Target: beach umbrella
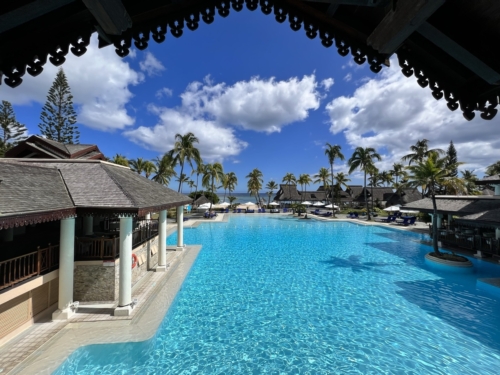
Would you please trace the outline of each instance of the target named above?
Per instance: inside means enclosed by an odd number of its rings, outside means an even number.
[[[258,205],[254,202],[248,202],[246,203],[241,205],[247,206],[251,206]]]
[[[317,206],[318,207],[326,205],[322,202],[317,202],[313,204],[313,206]]]
[[[303,205],[308,205],[306,206],[311,205],[312,205],[312,202],[306,201],[302,202]]]
[[[393,206],[391,206],[384,209],[386,211],[392,212],[393,211],[399,211],[400,209],[401,208],[397,205]]]
[[[198,207],[198,208],[205,209],[211,208],[210,207],[210,203],[205,203],[199,206]]]
[[[328,205],[324,207],[327,208],[331,208],[329,209],[333,208],[337,209],[340,207],[336,205],[331,206],[333,205],[331,204]]]
[[[219,206],[224,207],[226,207],[230,205],[230,203],[226,202],[222,202],[224,203],[219,204]]]
[[[268,205],[277,206],[281,205],[280,204],[276,202],[272,202]]]

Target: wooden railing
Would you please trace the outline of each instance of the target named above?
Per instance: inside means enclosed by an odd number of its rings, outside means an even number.
[[[116,259],[119,257],[120,249],[119,235],[118,233],[110,237],[76,237],[75,260],[97,260]],[[138,226],[139,227],[132,232],[132,249],[155,237],[158,233],[158,221],[150,221]]]
[[[37,251],[14,258],[1,262],[0,263],[0,290],[8,287],[32,277],[37,276],[41,274],[46,273],[58,268],[59,262],[59,245],[53,245],[49,244],[47,248],[41,249],[39,246]]]

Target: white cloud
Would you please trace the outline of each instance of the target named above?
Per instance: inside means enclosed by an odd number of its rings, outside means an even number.
[[[176,109],[158,107],[150,106],[150,111],[158,115],[159,119],[158,123],[153,127],[141,126],[139,128],[125,132],[126,136],[135,143],[139,144],[148,149],[152,149],[163,153],[173,148],[175,134],[179,133],[184,134],[188,132],[194,133],[198,138],[200,142],[196,146],[200,151],[203,159],[210,162],[215,161],[220,161],[238,155],[241,151],[247,147],[247,143],[238,139],[235,135],[232,129],[223,127],[212,121],[199,118],[194,118],[190,115]]]
[[[116,55],[113,48],[97,49],[97,36],[93,36],[87,52],[82,57],[76,57],[70,53],[66,56],[67,61],[62,67],[67,77],[73,98],[73,103],[79,108],[78,123],[101,130],[108,131],[116,129],[122,129],[134,123],[134,118],[128,115],[125,105],[131,100],[132,94],[129,90],[129,86],[139,84],[143,79],[143,75],[131,69],[128,63]],[[27,74],[23,77],[24,81],[19,87],[12,89],[5,85],[0,85],[0,96],[15,105],[28,105],[33,102],[45,103],[48,91],[56,75],[58,68],[47,62],[42,73],[36,77],[32,77]]]
[[[204,84],[197,82],[192,82],[181,96],[183,105],[189,112],[196,116],[203,115],[209,116],[221,124],[240,126],[244,129],[270,133],[275,132],[280,132],[283,127],[294,122],[301,121],[307,118],[310,110],[316,110],[320,103],[320,95],[317,90],[318,85],[314,75],[305,76],[301,79],[294,77],[286,81],[277,81],[273,78],[266,80],[255,77],[248,81],[240,81],[229,87],[225,83],[215,84],[206,79]]]
[[[163,87],[163,88],[157,91],[155,95],[158,99],[161,99],[163,97],[170,97],[173,95],[173,91],[170,89],[166,87]]]
[[[351,81],[352,77],[352,74],[351,73],[347,73],[345,77],[344,78],[343,77],[344,81],[348,82]]]
[[[309,111],[317,109],[320,103],[320,95],[317,90],[318,85],[314,75],[301,78],[292,78],[286,81],[277,81],[273,78],[266,80],[255,77],[247,81],[241,81],[229,86],[224,83],[215,84],[208,75],[202,82],[191,82],[181,96],[182,102],[179,107],[173,108],[150,106],[150,110],[160,118],[157,124],[152,127],[143,126],[124,133],[132,141],[157,151],[164,152],[173,147],[175,133],[184,134],[191,131],[201,140],[198,146],[204,159],[209,160],[221,160],[233,158],[249,145],[244,141],[237,138],[234,127],[268,133],[279,132],[281,128],[291,123],[303,120],[308,117]]]
[[[150,52],[146,52],[144,60],[143,60],[139,63],[140,69],[144,72],[146,72],[148,76],[152,77],[153,76],[158,76],[165,68],[161,62]]]
[[[430,147],[446,149],[452,139],[457,150],[459,160],[468,163],[462,167],[468,169],[480,168],[497,161],[500,142],[496,132],[500,124],[500,116],[490,121],[483,120],[478,116],[472,121],[466,121],[459,110],[452,112],[448,109],[444,100],[436,101],[432,96],[428,88],[422,89],[417,83],[414,77],[407,78],[402,74],[396,61],[392,61],[391,68],[386,69],[375,79],[366,80],[350,97],[343,96],[336,98],[326,105],[326,109],[330,119],[330,131],[334,134],[342,132],[351,146],[373,147],[379,150],[385,148],[387,152],[382,163],[378,163],[380,169],[388,169],[394,162],[398,162],[402,156],[409,153],[409,147],[418,140],[426,138],[430,141]]]
[[[329,78],[322,80],[320,85],[323,86],[326,91],[330,91],[329,90],[334,83],[334,79],[332,78]]]

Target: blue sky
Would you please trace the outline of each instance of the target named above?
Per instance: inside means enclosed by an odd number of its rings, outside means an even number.
[[[455,143],[460,161],[467,162],[462,168],[473,169],[481,177],[485,167],[497,160],[499,115],[492,121],[477,119],[467,123],[459,111],[449,112],[444,101],[434,101],[428,89],[421,89],[413,77],[407,78],[402,75],[395,59],[391,59],[391,67],[376,75],[365,65],[357,66],[351,56],[341,57],[335,47],[324,48],[318,38],[309,40],[302,29],[294,33],[286,23],[278,24],[272,15],[266,16],[259,11],[251,12],[245,9],[238,13],[233,11],[226,19],[218,16],[210,26],[202,22],[195,32],[185,28],[183,37],[176,39],[168,32],[166,41],[160,45],[152,41],[145,51],[134,50],[124,59],[118,58],[112,46],[98,50],[95,34],[86,54],[78,58],[69,54],[63,66],[73,93],[82,143],[96,143],[109,158],[119,152],[130,159],[139,157],[153,159],[172,148],[175,133],[193,132],[200,140],[199,147],[206,162],[222,161],[226,172],[235,171],[239,180],[237,192],[246,192],[246,176],[254,167],[263,171],[265,183],[272,179],[279,183],[287,172],[316,174],[320,167],[329,166],[324,151],[324,143],[340,144],[347,160],[357,146],[376,148],[383,158],[377,165],[380,170],[389,170],[418,139],[429,138],[431,147],[447,148],[451,139]],[[13,90],[2,83],[0,87],[0,99],[13,103],[18,121],[26,124],[30,134],[38,134],[41,108],[58,69],[48,63],[40,76],[34,78],[27,75],[22,85]],[[361,173],[350,175],[351,184],[362,184]],[[337,161],[335,172],[348,170],[344,162]]]

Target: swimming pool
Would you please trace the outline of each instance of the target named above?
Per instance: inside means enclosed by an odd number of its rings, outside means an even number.
[[[64,374],[282,374],[497,374],[500,367],[500,300],[476,288],[476,278],[500,276],[500,267],[474,260],[475,273],[467,275],[447,274],[427,267],[423,256],[430,249],[419,242],[422,236],[381,227],[367,227],[356,223],[296,220],[283,217],[242,216],[231,217],[229,224],[209,223],[185,231],[185,243],[203,244],[203,248],[155,337],[145,342],[83,347],[73,353],[54,374]],[[170,244],[176,244],[175,233],[166,240]]]

